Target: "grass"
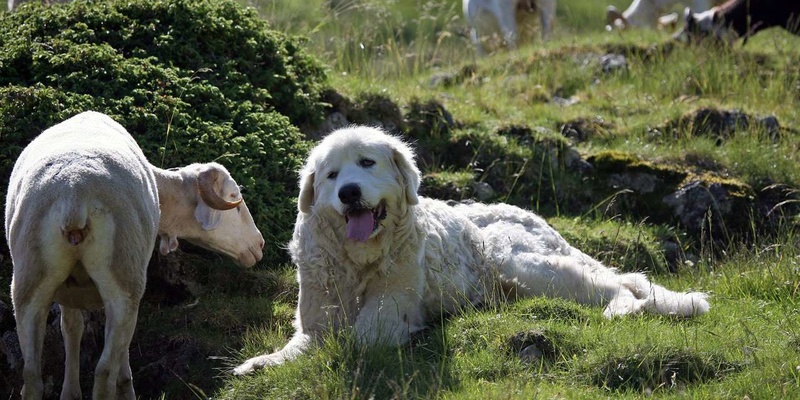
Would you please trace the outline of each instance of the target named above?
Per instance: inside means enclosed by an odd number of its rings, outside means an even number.
[[[135,340],[162,337],[191,338],[208,358],[195,365],[190,377],[164,390],[163,398],[280,399],[421,399],[604,398],[800,398],[800,258],[796,228],[788,222],[745,243],[732,243],[721,249],[702,242],[694,246],[681,229],[610,212],[614,197],[590,206],[590,212],[571,214],[560,196],[543,194],[522,204],[543,214],[573,245],[621,270],[646,270],[656,282],[676,290],[701,290],[711,294],[711,313],[692,321],[648,316],[604,320],[602,310],[558,300],[534,299],[471,310],[435,324],[401,348],[358,348],[349,333],[328,337],[320,347],[294,362],[244,377],[231,377],[229,368],[249,357],[281,347],[293,333],[291,325],[297,290],[291,266],[266,264],[254,271],[242,271],[217,263],[202,271],[205,292],[192,307],[142,306]],[[332,88],[353,99],[382,97],[405,111],[416,102],[437,101],[459,122],[447,137],[429,139],[433,143],[480,139],[502,150],[485,156],[506,176],[538,163],[534,146],[507,139],[501,132],[528,129],[539,140],[567,141],[558,133],[564,124],[576,120],[602,121],[602,128],[583,141],[571,144],[584,157],[607,152],[627,152],[644,160],[710,166],[721,176],[736,178],[757,189],[777,181],[789,188],[800,188],[800,138],[789,129],[776,141],[757,128],[743,129],[725,140],[693,134],[688,128],[668,129],[698,108],[739,109],[751,116],[775,115],[783,128],[800,128],[800,55],[798,38],[772,29],[730,49],[670,44],[667,33],[649,31],[607,32],[603,29],[605,1],[577,0],[559,2],[556,31],[551,41],[533,40],[519,50],[475,58],[457,0],[245,0],[277,29],[307,37],[307,46],[329,66]],[[451,160],[462,155],[472,162],[477,155],[433,150],[421,164],[429,183],[449,187],[451,197],[469,193],[470,174],[485,182],[493,171],[474,171],[453,166]],[[545,173],[523,176],[497,194],[498,199],[520,200],[514,195],[548,177]],[[625,54],[628,68],[614,73],[602,73],[600,57],[607,53]],[[549,191],[579,191],[583,182],[568,182]],[[531,346],[542,354],[537,358],[519,356]],[[448,84],[435,84],[433,77],[457,77]],[[553,101],[554,97],[577,100],[568,107]],[[628,1],[615,0],[607,2],[623,9]],[[539,200],[552,197],[554,205]]]
[[[640,398],[792,398],[800,396],[800,319],[798,315],[798,237],[790,224],[748,243],[734,243],[723,249],[705,245],[693,250],[680,229],[604,213],[605,204],[597,204],[589,214],[565,215],[558,206],[526,205],[544,212],[552,224],[581,249],[622,270],[649,270],[656,282],[677,290],[701,290],[711,293],[712,312],[696,320],[679,320],[649,316],[604,320],[599,309],[557,300],[533,299],[469,311],[432,326],[410,344],[399,348],[357,348],[347,333],[328,338],[318,349],[292,363],[240,378],[225,376],[212,397],[227,399],[269,398],[380,399]],[[669,131],[684,115],[702,107],[724,110],[739,109],[751,116],[775,115],[783,128],[800,124],[797,38],[771,30],[752,39],[745,48],[688,47],[669,43],[667,34],[652,31],[608,32],[603,30],[604,3],[585,0],[559,3],[555,38],[545,43],[535,40],[516,52],[500,52],[484,59],[473,56],[457,1],[340,1],[328,13],[326,2],[266,1],[258,9],[276,28],[307,36],[309,47],[330,66],[332,87],[352,98],[379,94],[405,109],[415,102],[433,100],[442,104],[460,124],[450,137],[484,136],[510,154],[526,155],[526,149],[496,134],[512,126],[533,129],[555,137],[563,124],[580,118],[603,121],[603,132],[574,145],[585,156],[607,151],[629,152],[644,160],[701,163],[756,187],[764,182],[779,182],[795,188],[800,184],[797,137],[790,133],[774,141],[757,128],[742,130],[724,141],[692,134],[686,127]],[[292,331],[287,318],[267,320],[248,329],[231,355],[231,363],[283,346]],[[469,171],[453,168],[446,155],[433,153],[423,166],[429,182],[447,186],[459,197],[468,192]],[[599,57],[610,52],[626,55],[627,69],[607,74],[601,71]],[[520,357],[520,341],[539,347],[540,358]],[[286,314],[294,300],[285,297],[272,305]],[[670,272],[664,257],[681,257],[676,270]],[[551,100],[555,96],[578,100],[564,107]],[[436,84],[432,77],[451,76],[447,85]],[[513,193],[498,193],[500,200]],[[609,2],[623,8],[624,1]]]
[[[412,344],[400,348],[360,349],[352,345],[352,338],[330,338],[319,349],[299,361],[242,378],[231,378],[216,395],[221,398],[445,398],[462,399],[563,397],[572,398],[616,397],[637,399],[644,394],[673,398],[791,398],[798,395],[798,336],[800,328],[797,317],[796,252],[769,245],[749,254],[743,253],[677,276],[658,276],[656,280],[674,288],[707,290],[713,294],[713,312],[697,320],[676,320],[649,316],[604,320],[598,309],[557,300],[530,299],[489,309],[473,310],[434,326]],[[241,355],[246,356],[281,346],[291,332],[267,326],[249,333]],[[532,362],[523,361],[512,344],[514,338],[532,331],[542,337],[545,356]]]

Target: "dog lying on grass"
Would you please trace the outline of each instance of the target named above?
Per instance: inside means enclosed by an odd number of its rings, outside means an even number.
[[[546,221],[531,212],[506,204],[465,204],[450,206],[443,201],[417,196],[420,178],[412,149],[399,139],[372,127],[349,127],[331,133],[314,148],[301,172],[297,219],[289,250],[298,269],[299,295],[292,340],[279,351],[251,358],[234,370],[238,376],[266,366],[279,365],[304,353],[328,332],[353,329],[360,344],[402,344],[429,322],[459,311],[462,307],[517,297],[545,296],[569,299],[585,304],[605,306],[604,315],[608,317],[645,312],[690,317],[708,312],[709,306],[704,293],[677,293],[652,283],[641,273],[618,273],[568,244]]]

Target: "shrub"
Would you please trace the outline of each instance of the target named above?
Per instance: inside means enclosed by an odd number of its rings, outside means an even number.
[[[109,114],[129,130],[154,165],[168,167],[213,160],[223,163],[246,189],[247,202],[266,239],[265,259],[277,261],[285,259],[282,247],[289,239],[295,213],[296,173],[309,146],[295,125],[316,122],[321,116],[320,94],[326,82],[323,66],[302,49],[302,40],[270,30],[252,9],[244,9],[233,1],[185,0],[78,1],[62,6],[45,7],[33,3],[23,4],[16,12],[0,14],[0,187],[6,188],[10,172],[19,153],[42,130],[81,111],[93,109]]]

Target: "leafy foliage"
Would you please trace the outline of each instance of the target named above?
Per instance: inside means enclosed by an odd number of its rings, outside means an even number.
[[[215,160],[227,166],[237,181],[247,189],[245,196],[267,243],[265,259],[285,258],[281,248],[288,239],[294,218],[295,173],[309,147],[295,126],[315,122],[321,115],[320,93],[324,88],[325,72],[322,65],[302,50],[302,40],[272,31],[254,12],[231,1],[133,0],[77,2],[57,7],[45,7],[32,3],[22,5],[17,12],[0,15],[0,160],[0,186],[5,188],[13,163],[25,145],[46,128],[84,110],[96,110],[109,114],[129,130],[152,163],[163,168]]]

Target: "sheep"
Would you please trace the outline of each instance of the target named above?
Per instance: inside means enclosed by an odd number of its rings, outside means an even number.
[[[16,162],[9,183],[5,213],[5,230],[13,265],[11,290],[19,339],[24,359],[22,399],[42,398],[41,362],[47,313],[53,300],[60,305],[66,360],[61,399],[81,399],[79,380],[79,353],[84,321],[80,310],[104,307],[106,317],[105,344],[95,371],[93,399],[135,399],[128,352],[137,319],[139,304],[145,289],[146,271],[157,237],[161,238],[159,249],[163,255],[177,249],[179,237],[229,256],[242,266],[249,267],[261,259],[264,240],[240,194],[239,187],[224,167],[216,163],[196,164],[166,171],[150,164],[130,134],[109,116],[96,112],[84,112],[47,129],[26,147]]]

